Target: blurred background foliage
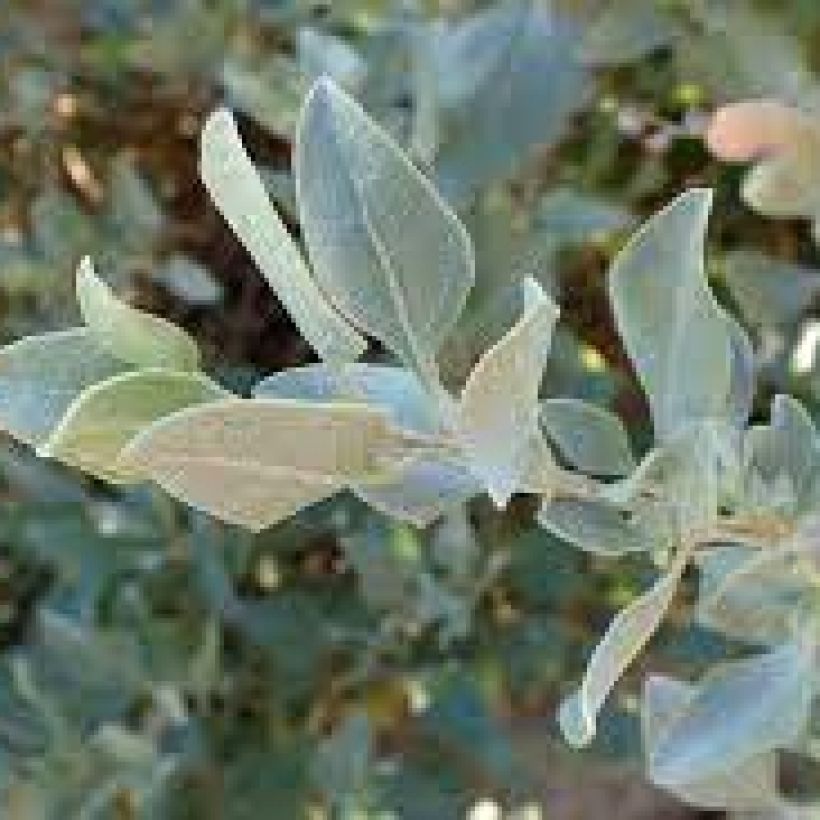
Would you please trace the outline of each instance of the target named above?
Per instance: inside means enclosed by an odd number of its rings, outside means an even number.
[[[518,280],[534,274],[561,302],[563,319],[546,381],[551,395],[580,396],[618,410],[639,448],[647,441],[647,413],[614,332],[604,293],[605,265],[639,221],[690,185],[716,188],[708,258],[710,281],[755,338],[761,412],[774,391],[795,392],[816,412],[820,380],[815,364],[820,258],[806,221],[764,219],[743,205],[737,193],[743,168],[715,163],[702,143],[708,115],[722,103],[764,95],[813,108],[819,95],[820,5],[813,0],[499,0],[4,0],[0,9],[0,329],[4,340],[74,324],[73,272],[81,255],[93,254],[104,277],[131,301],[185,326],[201,343],[211,372],[240,392],[260,376],[309,360],[309,350],[205,195],[196,173],[197,137],[204,115],[222,101],[233,109],[272,197],[298,236],[288,158],[296,114],[309,81],[325,72],[349,89],[395,135],[463,216],[477,245],[478,285],[444,362],[452,383],[511,322]],[[675,616],[618,694],[591,752],[569,752],[558,739],[553,714],[610,616],[652,579],[654,568],[637,560],[606,563],[574,551],[531,523],[531,503],[521,498],[502,516],[482,499],[423,533],[390,522],[349,497],[321,505],[256,538],[187,511],[151,489],[121,493],[35,459],[7,441],[0,452],[0,775],[4,816],[15,818],[518,818],[635,818],[695,816],[642,783],[634,681],[648,668],[690,676],[733,647]]]

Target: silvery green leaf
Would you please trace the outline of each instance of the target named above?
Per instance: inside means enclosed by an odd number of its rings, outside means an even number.
[[[545,433],[557,449],[563,460],[573,467],[587,474],[599,476],[622,476],[631,473],[635,466],[628,437],[619,418],[605,409],[580,400],[564,398],[545,399],[541,404],[540,422]]]
[[[730,319],[715,300],[708,287],[703,266],[705,232],[712,196],[709,190],[693,189],[681,195],[670,205],[650,219],[633,237],[613,263],[609,276],[610,297],[619,331],[649,401],[656,435],[661,440],[667,439],[688,426],[710,420],[726,419],[732,401],[732,341],[737,332],[730,324]]]
[[[317,280],[334,305],[363,331],[375,336],[419,374],[426,386],[434,390],[438,382],[435,354],[461,312],[474,278],[473,248],[464,226],[388,135],[353,100],[327,79],[316,82],[305,104],[297,136],[296,159],[297,195],[301,212],[301,222]]]
[[[388,410],[396,424],[406,429],[427,433],[434,433],[440,426],[435,407],[413,371],[404,368],[379,364],[351,363],[343,366],[310,365],[284,370],[267,377],[254,387],[253,394],[259,398],[285,398],[319,402],[363,402]]]
[[[735,639],[769,645],[781,644],[789,638],[795,613],[809,604],[811,594],[810,568],[806,559],[797,550],[786,548],[772,548],[764,553],[740,547],[722,546],[713,548],[699,556],[699,587],[695,615],[698,623]]]
[[[613,556],[633,552],[647,552],[659,546],[657,535],[643,525],[638,516],[633,517],[623,510],[602,500],[564,499],[546,499],[538,513],[538,523],[556,536],[587,552],[605,556]]]
[[[540,199],[534,217],[535,224],[540,229],[539,233],[557,238],[563,243],[579,243],[624,230],[634,223],[634,217],[629,211],[614,202],[575,190],[569,187],[559,187],[549,191]]]
[[[747,431],[745,447],[746,467],[749,481],[765,495],[767,489],[785,483],[787,497],[782,499],[793,512],[799,511],[812,499],[818,480],[818,471],[820,467],[820,454],[815,427],[809,415],[800,403],[787,395],[779,394],[773,399],[770,425],[752,427]],[[766,503],[766,498],[759,498],[758,503]]]
[[[371,726],[366,711],[357,711],[347,717],[332,735],[323,741],[319,748],[314,764],[313,771],[317,786],[325,793],[335,807],[340,808],[360,795],[365,787],[373,751],[373,740]]]
[[[369,505],[389,516],[422,528],[426,527],[446,513],[455,510],[481,491],[481,486],[459,460],[443,457],[420,457],[410,459],[399,467],[395,474],[381,481],[352,486],[354,493]]]
[[[188,304],[195,306],[211,306],[220,303],[223,297],[223,289],[221,284],[215,280],[207,268],[188,257],[181,254],[174,254],[163,263],[153,274],[153,278],[175,296]]]
[[[115,483],[132,483],[142,479],[141,475],[118,461],[119,453],[135,435],[155,421],[185,407],[226,397],[228,393],[201,373],[176,372],[158,369],[147,369],[122,373],[95,384],[85,390],[71,403],[57,426],[38,450],[40,455],[53,458]]]
[[[484,353],[471,372],[460,396],[457,411],[457,429],[467,458],[475,475],[483,482],[496,505],[503,507],[517,488],[530,467],[532,441],[540,436],[538,429],[538,393],[559,311],[557,306],[533,279],[524,281],[525,303],[523,315],[504,337]]]
[[[367,65],[359,53],[345,40],[313,28],[303,27],[297,32],[296,45],[297,59],[301,69],[308,78],[315,79],[325,75],[342,85],[355,88],[362,81],[367,70]]]
[[[765,654],[723,664],[713,669],[694,687],[694,691],[659,735],[649,757],[650,778],[658,785],[670,786],[722,775],[752,758],[793,744],[806,727],[812,695],[812,651],[806,642],[792,641]]]
[[[165,488],[169,493],[208,513],[258,532],[307,506],[330,496],[353,483],[371,479],[388,470],[393,459],[400,460],[405,441],[389,424],[385,413],[360,404],[317,404],[288,400],[228,399],[181,410],[154,423],[132,440],[121,456],[128,468],[143,472]]]
[[[28,337],[0,349],[0,425],[12,435],[26,443],[36,445],[43,442],[62,417],[70,404],[83,390],[124,370],[125,364],[100,348],[94,335],[85,327],[68,330]]]
[[[85,256],[77,270],[77,296],[81,312],[90,332],[102,349],[123,362],[136,367],[158,367],[185,371],[199,369],[199,351],[193,339],[179,327],[159,317],[140,311],[119,300],[109,286],[98,277],[89,258]]]
[[[770,752],[749,756],[737,765],[717,774],[702,779],[694,771],[688,780],[665,787],[679,798],[693,805],[706,809],[759,810],[778,804],[778,768],[776,755]],[[655,748],[669,727],[684,710],[696,693],[695,686],[661,676],[651,676],[644,685],[642,709],[643,744],[647,758],[651,760]],[[731,720],[731,714],[727,713],[723,720]]]
[[[560,137],[573,113],[582,106],[587,96],[587,75],[578,58],[578,31],[567,19],[537,3],[516,0],[479,12],[475,17],[441,30],[438,37],[443,57],[437,80],[443,99],[450,101],[443,118],[441,142],[436,162],[438,182],[443,192],[452,200],[464,200],[478,188],[511,171],[536,147],[550,144]]]
[[[650,589],[617,614],[590,658],[583,681],[579,689],[561,705],[558,720],[564,736],[570,744],[577,747],[587,745],[595,737],[597,716],[607,697],[624,672],[654,634],[670,606],[688,558],[686,550],[680,550],[667,571]]]
[[[414,432],[434,434],[441,428],[436,409],[415,374],[407,369],[385,365],[353,363],[336,369],[321,365],[311,365],[282,371],[266,378],[254,390],[254,396],[262,398],[286,398],[322,402],[340,402],[360,401],[387,410],[396,424]],[[479,492],[480,486],[460,461],[443,453],[439,456],[419,457],[408,460],[382,481],[352,486],[353,491],[368,504],[392,517],[423,527]]]
[[[816,269],[778,259],[750,249],[738,249],[727,254],[723,261],[725,281],[745,320],[758,328],[791,327],[804,314],[820,291],[820,273]]]
[[[324,360],[341,362],[355,359],[366,349],[366,342],[329,304],[312,277],[302,256],[271,204],[261,179],[243,148],[234,120],[227,110],[221,109],[209,116],[201,137],[200,171],[202,179],[216,205],[255,261],[307,340]]]

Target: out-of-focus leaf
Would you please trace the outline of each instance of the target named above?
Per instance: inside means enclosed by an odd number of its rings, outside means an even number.
[[[538,428],[538,393],[559,309],[536,282],[530,279],[525,281],[525,312],[516,325],[497,343],[484,354],[471,373],[460,396],[458,408],[458,430],[473,471],[482,481],[496,504],[504,507],[531,465],[532,441],[540,435]]]
[[[646,56],[660,48],[674,43],[682,33],[681,21],[659,4],[641,2],[637,0],[616,0],[606,4],[585,30],[581,46],[584,59],[594,65],[607,65],[632,62]]]
[[[365,712],[355,712],[346,718],[339,728],[321,744],[314,762],[313,773],[317,785],[330,800],[333,806],[342,807],[362,792],[366,784],[371,757],[373,753],[370,723]]]
[[[297,34],[297,59],[302,70],[309,79],[317,79],[322,76],[328,76],[341,85],[354,88],[360,84],[367,70],[367,66],[364,60],[348,42],[340,38],[313,28],[302,27]]]
[[[141,480],[141,474],[132,472],[127,463],[118,462],[118,455],[130,440],[154,421],[189,406],[226,397],[228,393],[202,374],[146,369],[123,373],[89,387],[74,400],[57,426],[39,450],[41,455],[59,460],[114,483],[130,483]]]
[[[731,252],[724,257],[723,266],[725,281],[745,320],[760,329],[781,328],[785,329],[791,327],[820,295],[820,272],[812,268],[770,257],[750,249],[740,249]]]
[[[541,425],[563,459],[571,466],[591,475],[602,476],[620,476],[630,474],[635,466],[628,437],[620,420],[607,410],[580,400],[555,398],[541,402]]]
[[[673,786],[724,774],[756,756],[791,745],[806,727],[812,695],[812,661],[808,647],[798,641],[788,643],[766,654],[724,664],[712,670],[693,688],[693,692],[667,724],[649,753],[649,772],[654,783]]]
[[[786,495],[779,500],[793,513],[803,511],[809,502],[813,501],[820,474],[820,454],[815,427],[809,415],[800,403],[789,396],[780,394],[773,399],[770,426],[753,426],[747,431],[745,449],[747,481],[747,490],[758,505],[775,504],[774,488],[781,487]]]
[[[140,367],[160,367],[176,370],[196,370],[199,366],[199,351],[193,339],[179,327],[161,318],[140,311],[119,300],[108,285],[99,278],[94,270],[90,259],[85,257],[77,270],[77,296],[84,320],[101,349],[129,365]]]
[[[560,137],[570,117],[586,99],[586,74],[578,58],[578,33],[571,23],[537,3],[515,0],[490,8],[461,23],[439,27],[436,46],[439,52],[438,85],[446,105],[441,143],[436,162],[437,178],[441,189],[451,200],[462,201],[477,188],[511,171],[536,146],[547,145]]]
[[[154,280],[166,288],[175,296],[186,303],[197,307],[217,305],[222,299],[223,295],[223,289],[220,283],[213,278],[208,269],[186,256],[179,254],[174,254],[153,273]]]
[[[328,303],[313,279],[302,256],[272,206],[260,177],[243,148],[234,120],[228,111],[221,109],[212,114],[206,124],[201,137],[200,171],[203,181],[218,208],[254,259],[265,277],[295,321],[303,335],[323,359],[336,363],[356,359],[364,350],[367,344]]]
[[[691,772],[687,780],[666,785],[667,789],[686,802],[706,809],[759,810],[768,805],[777,805],[777,759],[774,753],[754,754],[735,766],[729,766],[717,774],[701,778],[696,771]],[[642,709],[643,740],[646,756],[650,759],[663,734],[697,694],[694,686],[668,678],[653,675],[645,682]],[[723,719],[732,719],[725,715]]]
[[[616,258],[609,275],[610,296],[619,331],[650,403],[656,436],[661,440],[667,439],[688,426],[710,420],[720,421],[733,411],[732,339],[740,331],[730,325],[731,319],[716,302],[707,285],[703,265],[704,241],[711,200],[711,191],[695,189],[682,195],[643,226]]]
[[[145,473],[175,496],[218,517],[258,531],[315,502],[332,495],[352,483],[361,482],[389,469],[392,458],[400,458],[405,442],[388,424],[384,413],[363,405],[315,404],[284,400],[250,400],[228,399],[179,411],[153,424],[134,439],[121,455],[128,467]]]
[[[627,668],[657,630],[671,603],[688,558],[686,551],[681,549],[667,571],[652,587],[619,613],[612,621],[589,661],[583,681],[578,691],[562,703],[559,712],[559,723],[566,740],[574,746],[586,746],[595,737],[597,716],[610,692]]]
[[[79,328],[24,338],[0,350],[0,424],[13,436],[29,444],[40,445],[58,423],[73,400],[89,386],[109,378],[127,369],[122,362],[100,348],[96,338],[88,329]]]
[[[364,331],[376,337],[419,373],[426,387],[439,384],[434,355],[461,312],[474,278],[473,246],[463,225],[388,135],[366,115],[354,101],[328,80],[319,80],[306,101],[297,138],[296,173],[301,222],[318,282],[339,310]]]

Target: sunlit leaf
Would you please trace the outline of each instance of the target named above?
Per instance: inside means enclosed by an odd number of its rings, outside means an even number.
[[[561,456],[569,465],[590,475],[605,476],[619,476],[629,474],[635,466],[628,437],[620,420],[605,409],[580,400],[554,398],[543,401],[541,405],[541,425]]]
[[[199,365],[199,352],[195,343],[182,329],[163,319],[140,311],[119,300],[109,286],[99,278],[95,272],[90,259],[85,257],[77,270],[77,296],[83,317],[91,333],[101,348],[123,362],[138,367],[162,367],[179,370],[196,370]]]
[[[483,355],[471,373],[460,396],[458,408],[458,430],[473,471],[483,481],[496,504],[505,505],[529,467],[532,440],[538,436],[538,393],[550,346],[553,330],[558,317],[558,307],[533,279],[524,281],[525,295],[524,314],[513,328]]]
[[[89,387],[73,401],[57,426],[39,450],[41,455],[57,459],[115,483],[139,481],[143,476],[130,470],[128,464],[118,463],[118,456],[129,440],[154,421],[188,406],[224,397],[228,394],[204,375],[152,369],[123,373]]]
[[[686,551],[681,549],[665,574],[649,589],[616,616],[590,659],[581,687],[569,698],[563,702],[559,711],[559,722],[565,738],[574,746],[585,746],[595,737],[597,716],[607,697],[624,672],[643,648],[658,628],[671,603],[688,558]]]
[[[665,440],[687,426],[709,420],[725,419],[730,410],[733,385],[732,370],[732,340],[739,330],[730,326],[730,319],[717,303],[708,288],[703,267],[704,242],[711,197],[711,191],[695,189],[682,195],[643,226],[616,258],[609,276],[610,296],[619,331],[649,400],[656,436]]]
[[[777,801],[777,759],[774,753],[753,754],[735,766],[728,767],[719,773],[703,778],[694,770],[686,781],[666,785],[667,789],[684,801],[702,808],[742,810],[761,809],[770,804],[774,806]],[[642,715],[643,741],[646,754],[650,760],[665,731],[685,709],[696,693],[695,686],[660,676],[652,676],[646,681],[643,694]]]
[[[792,744],[806,726],[812,694],[811,653],[799,641],[788,643],[768,653],[737,661],[727,662],[707,673],[661,733],[649,756],[649,769],[652,780],[660,785],[673,785],[722,775],[753,757]]]
[[[426,385],[437,385],[436,350],[459,316],[474,279],[473,247],[463,225],[388,135],[346,94],[328,80],[319,80],[313,88],[306,103],[297,137],[296,172],[301,221],[317,280],[334,304],[363,331],[375,336],[420,374]]]
[[[321,499],[329,497],[351,483],[364,481],[388,470],[392,459],[399,458],[405,441],[391,429],[383,412],[362,405],[316,404],[284,400],[251,400],[229,399],[182,410],[155,423],[133,439],[122,455],[128,468],[146,473],[173,495],[208,513],[258,531]]]
[[[15,437],[29,444],[41,444],[60,420],[70,404],[83,390],[124,370],[125,364],[100,348],[94,335],[84,327],[70,330],[28,337],[0,349],[0,425]]]
[[[210,116],[202,133],[201,142],[200,171],[204,183],[218,208],[247,249],[307,340],[325,361],[340,362],[356,359],[364,350],[367,344],[328,303],[313,279],[301,254],[272,206],[261,179],[244,150],[234,121],[228,110],[220,109]]]

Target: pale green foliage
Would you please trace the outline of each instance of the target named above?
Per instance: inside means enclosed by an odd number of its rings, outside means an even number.
[[[77,272],[77,298],[84,321],[100,348],[108,352],[116,358],[134,367],[147,367],[154,366],[185,371],[199,369],[199,351],[194,341],[180,328],[160,318],[137,310],[117,298],[109,286],[96,275],[90,258],[86,257],[81,262]]]
[[[435,356],[439,346],[458,318],[474,279],[474,262],[471,242],[463,225],[411,162],[383,130],[365,115],[360,106],[329,81],[321,80],[313,87],[303,109],[296,145],[296,180],[301,222],[319,284],[337,308],[361,329],[379,339],[428,384],[437,383]]]
[[[620,420],[602,407],[572,398],[538,398],[559,312],[548,293],[531,277],[519,276],[525,305],[478,355],[460,385],[448,389],[438,374],[443,343],[453,333],[474,281],[473,245],[463,224],[396,143],[352,99],[326,78],[315,83],[300,115],[296,143],[296,199],[311,267],[275,214],[227,112],[212,114],[203,133],[201,169],[211,195],[324,362],[272,375],[256,386],[252,399],[238,399],[195,371],[199,353],[183,331],[120,302],[85,262],[78,278],[78,294],[88,327],[18,342],[0,352],[3,422],[9,431],[47,454],[115,481],[154,480],[174,496],[225,521],[258,531],[347,489],[381,511],[420,527],[445,517],[437,538],[464,540],[465,551],[434,571],[422,571],[418,535],[409,525],[342,541],[347,558],[368,583],[369,604],[421,629],[438,623],[440,645],[466,635],[472,607],[499,567],[482,565],[459,506],[483,489],[501,509],[519,492],[540,497],[539,525],[597,557],[641,552],[660,573],[612,620],[580,683],[559,710],[559,724],[572,745],[592,742],[601,710],[623,674],[658,630],[691,563],[701,572],[696,621],[757,651],[719,665],[693,684],[655,677],[646,685],[643,718],[649,777],[659,785],[700,806],[782,807],[774,776],[777,752],[809,746],[820,617],[817,544],[820,456],[813,420],[795,399],[776,396],[768,425],[748,426],[755,380],[751,347],[744,330],[720,306],[708,286],[703,259],[711,192],[687,191],[639,229],[615,258],[607,279],[616,326],[650,406],[655,438],[638,459]],[[367,761],[346,751],[369,749],[370,727],[364,716],[354,714],[324,746],[316,773],[339,798],[365,788]],[[396,359],[378,364],[352,362],[365,348],[364,335],[376,336]],[[474,54],[466,83],[480,83],[488,67]],[[116,738],[113,745],[139,751],[138,738]],[[461,583],[473,591],[467,600],[451,592]]]

